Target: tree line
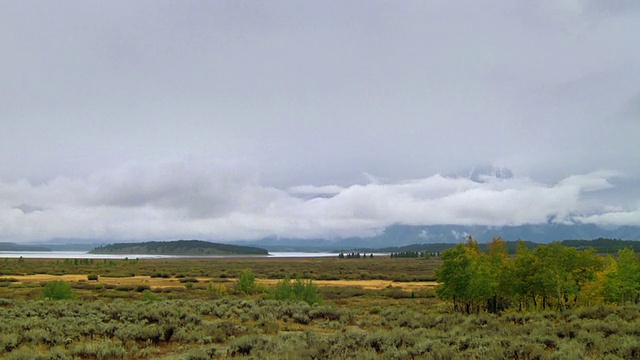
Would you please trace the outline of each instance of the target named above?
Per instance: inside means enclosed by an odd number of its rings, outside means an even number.
[[[399,252],[392,252],[390,255],[391,258],[423,258],[428,259],[435,255],[436,254],[424,251],[403,251]]]
[[[373,258],[373,254],[372,252],[369,256],[365,253],[362,254],[362,255],[358,252],[354,252],[345,254],[342,252],[340,252],[338,256],[338,258],[354,259],[357,258]]]
[[[436,272],[438,283],[437,293],[441,298],[452,302],[455,310],[467,313],[485,311],[494,313],[514,308],[521,310],[565,309],[581,305],[591,305],[601,303],[613,303],[617,304],[638,303],[640,299],[640,260],[633,249],[621,249],[617,257],[597,255],[595,249],[580,249],[565,246],[557,242],[528,249],[523,242],[518,243],[515,256],[508,256],[504,241],[499,237],[487,244],[486,251],[482,251],[474,239],[470,236],[466,243],[462,243],[442,253],[442,265]]]

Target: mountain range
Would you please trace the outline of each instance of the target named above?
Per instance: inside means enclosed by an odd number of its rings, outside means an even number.
[[[525,240],[537,243],[549,243],[554,241],[571,240],[590,240],[600,238],[604,238],[628,240],[640,240],[640,227],[632,226],[625,226],[612,229],[606,229],[590,224],[562,224],[549,223],[543,224],[495,227],[490,226],[434,225],[424,226],[402,225],[394,225],[387,228],[379,235],[371,237],[355,237],[340,239],[304,239],[271,237],[253,241],[242,241],[233,243],[260,247],[272,251],[329,251],[365,248],[373,249],[377,248],[394,247],[416,244],[456,243],[464,241],[468,236],[473,236],[479,243],[485,243],[498,236],[509,241]]]
[[[640,226],[625,226],[614,228],[603,228],[590,224],[559,224],[551,223],[497,227],[493,226],[431,225],[426,226],[404,225],[395,225],[388,227],[375,236],[371,237],[354,237],[338,239],[310,239],[271,237],[253,240],[216,239],[212,242],[258,247],[272,252],[293,251],[335,251],[355,249],[377,249],[403,246],[417,244],[442,244],[463,242],[468,236],[472,236],[480,243],[485,243],[498,236],[508,241],[526,240],[535,243],[549,243],[554,241],[573,240],[590,240],[601,238],[628,240],[640,240]],[[97,242],[87,239],[56,239],[49,242],[30,245],[26,244],[0,243],[0,250],[7,251],[88,251],[98,246],[122,242],[116,239]]]

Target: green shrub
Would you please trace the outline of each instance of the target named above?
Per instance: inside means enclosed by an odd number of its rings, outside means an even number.
[[[7,352],[12,350],[19,346],[22,341],[22,337],[18,334],[14,333],[4,334],[6,333],[0,333],[0,352],[7,351]]]
[[[254,293],[256,287],[255,280],[255,274],[249,270],[244,270],[239,274],[237,287],[239,292],[249,295]]]
[[[310,305],[322,302],[322,298],[316,285],[310,280],[302,281],[304,280],[298,279],[292,283],[288,277],[286,277],[279,282],[273,292],[273,298],[282,301],[304,301]]]
[[[215,285],[210,282],[209,282],[207,287],[207,291],[211,297],[215,298],[219,298],[228,295],[227,290],[225,286],[223,285]]]
[[[46,284],[44,288],[43,298],[53,300],[60,300],[71,299],[75,298],[75,293],[74,293],[70,284],[66,282],[62,281],[53,281]]]
[[[344,317],[346,318],[349,317],[349,312],[345,309],[330,306],[326,306],[322,305],[323,306],[316,306],[312,308],[309,312],[309,316],[313,319],[324,319],[333,321],[338,320]]]
[[[254,349],[262,347],[266,343],[268,342],[267,338],[262,336],[250,335],[246,335],[248,336],[243,336],[232,341],[228,349],[228,353],[231,357],[240,356],[249,356]]]
[[[73,355],[79,356],[81,358],[96,358],[100,359],[123,358],[126,353],[125,349],[121,345],[110,340],[105,340],[98,343],[91,342],[78,344],[69,352]]]
[[[411,292],[407,292],[405,291],[400,288],[389,286],[390,287],[380,290],[379,292],[382,296],[395,299],[410,298],[415,297],[415,294]]]
[[[323,286],[320,291],[324,299],[342,299],[361,296],[366,295],[368,291],[359,286]]]
[[[206,360],[211,358],[211,357],[205,350],[201,349],[193,349],[186,353],[183,359],[188,360]]]
[[[142,300],[145,301],[151,302],[156,301],[158,300],[157,296],[152,292],[149,290],[144,290],[143,293]]]
[[[256,324],[262,331],[263,333],[268,334],[277,334],[280,329],[277,321],[275,317],[271,314],[264,315],[260,315],[260,317]]]

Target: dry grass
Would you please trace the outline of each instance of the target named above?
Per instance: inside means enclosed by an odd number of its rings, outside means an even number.
[[[119,286],[120,285],[147,285],[152,288],[162,288],[183,286],[177,278],[152,278],[148,276],[118,277],[109,277],[101,276],[98,281],[87,281],[87,274],[57,275],[37,274],[35,275],[24,275],[0,276],[0,279],[5,278],[12,278],[17,280],[22,283],[34,282],[38,283],[59,280],[69,282],[87,282]],[[413,291],[421,289],[436,287],[437,282],[394,282],[390,280],[314,280],[314,284],[320,287],[327,286],[353,286],[360,287],[367,290],[378,290],[391,287],[398,288],[407,291]],[[273,286],[280,280],[274,279],[257,279],[258,283],[266,285]],[[201,282],[214,281],[217,279],[207,278],[196,278]],[[225,279],[235,283],[235,279]]]
[[[427,288],[434,287],[438,284],[435,282],[394,282],[390,280],[314,280],[313,283],[320,287],[325,286],[355,286],[370,290],[378,290],[391,287],[400,288],[406,291],[410,291]],[[258,282],[267,285],[274,285],[280,280],[265,280],[259,279]]]

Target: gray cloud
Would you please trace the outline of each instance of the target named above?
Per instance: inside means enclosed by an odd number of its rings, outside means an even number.
[[[185,234],[243,238],[274,234],[335,236],[366,233],[395,222],[484,222],[492,224],[540,221],[548,216],[594,222],[625,222],[603,214],[619,209],[617,219],[639,207],[640,185],[639,109],[640,77],[640,48],[633,45],[640,30],[640,7],[632,0],[520,1],[493,0],[485,2],[267,2],[256,4],[231,1],[173,3],[168,1],[86,3],[63,1],[54,3],[5,2],[0,5],[0,196],[3,207],[2,229],[23,239],[77,231],[95,237]],[[479,185],[434,175],[456,173],[482,163],[512,169],[515,178]],[[505,206],[464,208],[459,204],[483,199]],[[606,181],[612,186],[588,192],[588,181]],[[24,203],[44,210],[26,213],[14,208]],[[595,179],[572,178],[577,174],[598,174]],[[601,175],[604,168],[623,176]]]

